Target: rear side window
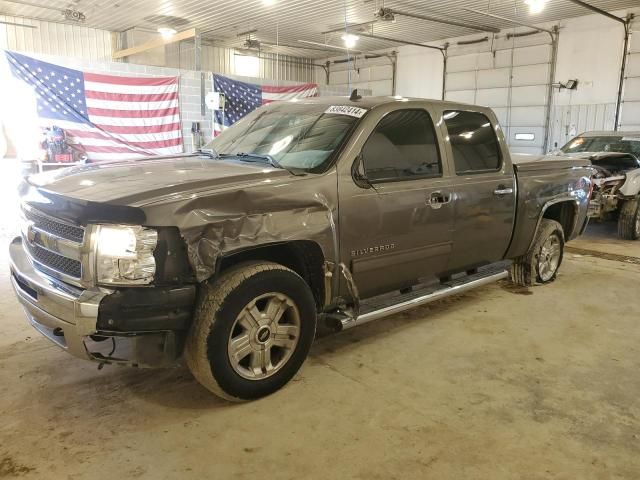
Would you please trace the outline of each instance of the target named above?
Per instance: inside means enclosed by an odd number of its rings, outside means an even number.
[[[443,116],[446,126],[454,158],[455,169],[457,174],[490,172],[498,170],[501,165],[501,155],[497,137],[489,119],[481,113],[464,111],[446,111]]]
[[[364,169],[368,179],[375,182],[405,180],[415,179],[420,177],[441,176],[442,170],[439,152],[433,123],[429,115],[425,110],[416,109],[391,112],[382,119],[363,147],[362,156]]]

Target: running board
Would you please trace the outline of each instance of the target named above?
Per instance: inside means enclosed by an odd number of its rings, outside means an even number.
[[[502,263],[480,268],[477,273],[461,276],[445,282],[420,288],[404,294],[386,294],[364,301],[360,307],[360,314],[356,317],[345,314],[331,316],[340,321],[342,331],[360,325],[419,306],[427,304],[447,297],[465,292],[509,277],[508,264]]]

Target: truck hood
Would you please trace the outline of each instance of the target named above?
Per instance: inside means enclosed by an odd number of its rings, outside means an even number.
[[[39,189],[69,198],[90,202],[106,203],[139,207],[165,197],[174,195],[193,194],[204,190],[208,191],[226,187],[245,187],[249,184],[270,181],[280,177],[288,179],[291,175],[287,170],[277,169],[265,164],[206,158],[194,155],[179,156],[111,163],[99,163],[68,168],[29,177],[28,182]]]

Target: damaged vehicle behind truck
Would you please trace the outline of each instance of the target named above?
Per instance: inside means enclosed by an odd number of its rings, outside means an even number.
[[[589,217],[599,221],[617,221],[619,238],[627,240],[636,240],[640,238],[640,132],[586,132],[568,142],[557,154],[575,158],[590,159],[595,170],[593,179],[594,187],[589,208]]]
[[[214,393],[231,400],[255,399],[276,391],[294,376],[309,353],[318,321],[342,330],[510,276],[519,285],[553,282],[561,265],[564,244],[584,230],[591,185],[589,160],[511,156],[495,115],[490,109],[448,102],[385,97],[360,99],[356,96],[272,104],[254,111],[195,154],[130,162],[94,164],[30,178],[21,186],[22,233],[10,246],[12,282],[32,326],[71,354],[97,362],[138,366],[167,366],[183,358],[197,380]]]

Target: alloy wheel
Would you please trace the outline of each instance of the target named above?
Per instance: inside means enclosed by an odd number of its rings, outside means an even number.
[[[283,368],[295,350],[299,340],[301,324],[299,311],[292,299],[283,294],[272,292],[257,297],[252,300],[241,310],[232,327],[228,343],[228,356],[233,370],[243,378],[251,380],[262,380],[271,376]]]

